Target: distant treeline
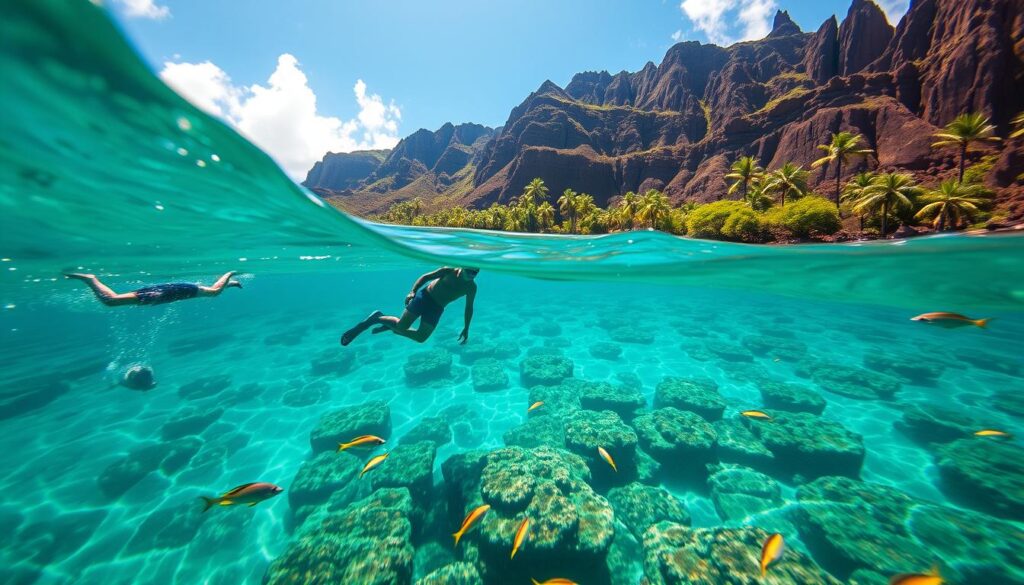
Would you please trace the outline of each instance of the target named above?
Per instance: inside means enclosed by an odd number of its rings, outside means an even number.
[[[542,179],[534,178],[519,196],[506,205],[496,203],[485,209],[453,207],[430,213],[422,213],[422,202],[417,199],[396,204],[371,220],[406,225],[456,227],[538,233],[596,234],[647,228],[696,237],[751,242],[781,241],[829,236],[843,229],[842,217],[859,217],[858,232],[886,236],[896,224],[927,224],[937,231],[963,228],[989,216],[992,193],[981,184],[996,159],[991,154],[968,167],[971,148],[978,143],[999,141],[994,128],[981,114],[963,114],[935,136],[934,148],[956,148],[959,153],[959,177],[928,188],[917,184],[913,176],[906,173],[860,173],[846,183],[841,182],[842,168],[851,158],[869,156],[873,151],[859,147],[863,137],[845,131],[833,135],[830,143],[818,146],[826,154],[811,164],[811,168],[834,165],[836,179],[831,201],[808,190],[809,171],[789,161],[774,171],[765,171],[754,157],[744,156],[735,161],[724,178],[736,199],[700,204],[689,202],[673,207],[664,193],[654,189],[641,194],[628,192],[609,208],[598,207],[591,195],[567,189],[554,201]],[[1024,136],[1024,115],[1016,117],[1013,137]]]

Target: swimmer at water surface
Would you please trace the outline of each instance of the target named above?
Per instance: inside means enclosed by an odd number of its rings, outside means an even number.
[[[443,267],[418,277],[405,299],[406,308],[401,317],[386,316],[380,311],[375,311],[364,320],[343,334],[340,341],[343,346],[347,346],[360,334],[370,327],[376,325],[373,334],[389,331],[421,343],[427,340],[435,329],[446,306],[460,298],[465,297],[464,327],[458,339],[460,344],[465,344],[468,339],[477,287],[475,279],[479,272],[478,268],[461,268]],[[411,329],[412,324],[419,318],[419,325],[417,329]]]
[[[66,278],[83,281],[87,284],[100,302],[108,306],[139,305],[153,305],[164,304],[199,297],[211,297],[220,295],[224,289],[234,287],[242,288],[242,284],[238,281],[231,278],[236,272],[232,271],[224,274],[211,286],[207,287],[200,284],[188,283],[168,283],[149,286],[125,293],[118,293],[103,283],[93,274],[75,273],[64,274]]]

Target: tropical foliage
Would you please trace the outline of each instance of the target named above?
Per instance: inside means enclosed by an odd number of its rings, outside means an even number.
[[[1011,122],[1015,129],[1010,135],[1010,138],[1017,138],[1024,137],[1024,113],[1020,113]]]
[[[987,203],[991,192],[982,186],[974,184],[963,184],[950,180],[941,183],[938,188],[926,191],[920,202],[925,203],[914,217],[920,220],[930,221],[933,227],[940,232],[950,228],[957,228],[973,220]]]
[[[734,195],[737,191],[741,191],[743,200],[747,200],[751,184],[760,180],[764,173],[764,169],[758,165],[759,162],[757,158],[749,156],[743,156],[735,161],[731,166],[729,173],[725,175],[726,182],[731,184],[728,193],[730,195]]]
[[[915,184],[912,176],[908,174],[896,173],[887,173],[877,177],[858,199],[853,202],[853,210],[859,214],[880,214],[881,222],[881,233],[884,238],[887,234],[888,221],[890,218],[890,212],[896,212],[913,208],[913,201],[921,193],[921,189]]]
[[[807,194],[809,190],[808,185],[809,173],[800,166],[787,162],[782,167],[766,176],[761,186],[764,192],[769,195],[778,195],[784,208],[787,195],[792,201]]]
[[[967,156],[972,145],[981,142],[996,142],[1000,139],[994,135],[996,129],[982,113],[967,113],[959,116],[946,126],[943,131],[934,135],[938,140],[932,144],[934,148],[943,148],[954,147],[959,150],[959,182],[963,183]]]
[[[857,156],[869,156],[874,150],[858,147],[863,136],[844,131],[833,134],[830,144],[817,146],[827,154],[825,156],[813,162],[811,167],[816,169],[827,164],[836,164],[834,201],[836,208],[840,206],[841,178],[843,164],[847,162],[850,157]]]

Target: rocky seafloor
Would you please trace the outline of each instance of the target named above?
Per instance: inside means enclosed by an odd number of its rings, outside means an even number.
[[[168,583],[525,584],[561,576],[582,584],[769,583],[885,584],[893,574],[940,568],[949,583],[1024,583],[1024,450],[1017,441],[973,436],[982,427],[1021,432],[1023,377],[1010,332],[950,331],[904,324],[902,311],[862,309],[851,316],[768,297],[753,311],[715,299],[678,299],[670,289],[651,288],[644,302],[618,294],[550,307],[518,288],[491,291],[493,307],[520,303],[526,317],[515,321],[481,308],[468,345],[454,343],[458,314],[425,345],[369,334],[346,349],[335,347],[339,324],[362,317],[361,305],[330,321],[237,309],[246,319],[196,306],[211,330],[195,336],[189,306],[168,322],[150,350],[158,385],[147,392],[106,385],[87,374],[40,374],[32,388],[47,388],[49,402],[7,401],[0,454],[10,469],[0,515],[9,534],[0,581],[13,583],[114,582]],[[233,507],[202,513],[197,498],[257,479],[282,485],[284,494],[255,508]],[[773,531],[785,535],[787,551],[762,580],[758,564],[762,543]],[[336,452],[337,444],[366,433],[384,437],[383,447]],[[452,536],[468,512],[486,503],[490,509],[455,547]],[[510,557],[514,534],[525,519],[530,528],[514,559]],[[390,457],[360,478],[360,470],[373,455],[388,452]],[[92,348],[78,345],[70,365],[90,363]],[[738,413],[756,407],[772,420],[747,419]],[[138,331],[143,325],[121,322],[111,332]],[[116,347],[103,325],[90,334]],[[580,285],[550,285],[557,292],[586,290]],[[614,457],[616,471],[600,457],[598,446]]]

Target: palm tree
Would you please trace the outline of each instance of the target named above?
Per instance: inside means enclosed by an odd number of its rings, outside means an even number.
[[[915,185],[912,175],[897,173],[887,173],[877,177],[873,183],[854,204],[853,210],[858,214],[881,212],[881,234],[883,238],[887,236],[887,223],[890,210],[913,208],[912,200],[922,191]]]
[[[763,181],[758,180],[753,183],[744,197],[744,201],[755,211],[759,211],[763,212],[772,206],[773,202],[770,196],[766,193]]]
[[[634,192],[630,191],[625,194],[617,207],[615,215],[618,226],[622,229],[627,230],[632,229],[639,203],[639,198]]]
[[[965,170],[966,157],[971,145],[976,142],[999,141],[998,137],[994,136],[995,126],[989,124],[989,119],[980,113],[961,114],[941,131],[933,136],[939,140],[932,144],[933,148],[939,148],[955,146],[960,150],[959,177],[959,182],[963,182]]]
[[[553,206],[547,201],[543,201],[536,209],[536,225],[539,231],[543,231],[551,228],[554,224],[555,211]]]
[[[526,205],[537,205],[542,201],[546,201],[548,197],[548,190],[543,180],[539,177],[534,179],[526,186],[522,195],[520,198],[520,202]]]
[[[850,202],[854,204],[863,197],[867,190],[874,184],[877,177],[876,173],[867,172],[863,172],[854,176],[843,188],[841,198],[842,201]],[[865,226],[863,225],[864,219],[863,214],[858,214],[861,232]]]
[[[732,195],[742,187],[742,193],[743,199],[747,199],[748,192],[751,182],[755,181],[763,175],[764,169],[758,165],[758,159],[751,156],[743,156],[734,162],[730,168],[730,172],[724,176],[726,182],[732,181],[727,194]]]
[[[571,189],[565,189],[562,196],[558,199],[559,211],[563,218],[567,218],[570,224],[570,233],[576,233],[578,220],[580,213],[580,201],[577,193]]]
[[[927,191],[921,200],[927,204],[918,211],[914,218],[922,220],[931,220],[934,228],[938,231],[944,231],[947,227],[956,228],[965,220],[973,219],[980,207],[986,203],[984,198],[992,193],[980,185],[965,185],[955,181],[948,180],[941,183],[937,189]]]
[[[1024,137],[1024,113],[1020,113],[1012,120],[1011,124],[1016,127],[1016,130],[1010,134],[1010,138],[1015,138]]]
[[[657,228],[662,220],[667,217],[671,209],[668,199],[664,194],[657,190],[651,189],[642,196],[637,214],[637,218],[641,221],[647,222],[650,228]]]
[[[842,166],[851,156],[866,156],[875,152],[870,149],[857,148],[863,136],[843,131],[838,133],[833,133],[830,144],[818,146],[818,149],[828,154],[812,163],[812,168],[816,169],[826,164],[836,163],[835,205],[838,209],[840,201]]]
[[[767,194],[778,193],[781,197],[781,204],[784,208],[787,195],[792,199],[801,197],[808,192],[808,182],[809,172],[792,163],[787,162],[779,169],[769,174],[766,178],[762,188]]]

